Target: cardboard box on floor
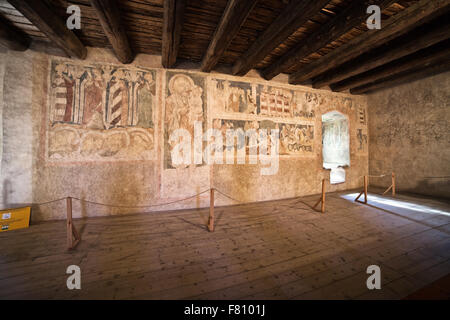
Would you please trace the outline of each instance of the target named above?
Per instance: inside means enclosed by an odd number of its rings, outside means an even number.
[[[25,207],[23,208],[10,209],[4,210],[0,210],[0,232],[24,228],[28,228],[29,226],[30,215],[31,211],[31,207]]]

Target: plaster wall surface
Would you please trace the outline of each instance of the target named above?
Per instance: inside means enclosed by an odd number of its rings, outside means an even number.
[[[370,139],[369,153],[370,175],[376,175],[395,171],[398,190],[439,197],[450,198],[450,72],[442,74],[374,93],[368,96],[368,107],[370,119],[369,125]],[[382,179],[372,179],[370,185],[389,186],[390,177]]]
[[[89,48],[87,59],[82,61],[62,58],[34,52],[16,53],[7,52],[4,60],[3,93],[3,134],[2,187],[7,186],[7,194],[2,203],[18,204],[33,203],[33,220],[65,219],[65,200],[41,206],[39,203],[71,196],[92,202],[73,201],[74,217],[114,215],[136,212],[203,207],[209,206],[209,192],[186,200],[163,206],[143,207],[184,199],[213,187],[240,201],[251,202],[286,198],[319,193],[321,178],[329,178],[329,170],[322,169],[322,114],[336,110],[349,118],[350,165],[346,170],[346,183],[329,187],[333,190],[351,189],[362,185],[361,176],[368,173],[368,158],[367,103],[365,97],[331,93],[327,91],[288,85],[284,76],[275,81],[264,81],[253,70],[247,77],[234,77],[217,73],[206,74],[193,70],[166,70],[161,67],[160,57],[139,54],[131,65],[120,65],[109,50]],[[207,164],[175,165],[171,158],[174,143],[169,140],[175,129],[183,129],[192,134],[194,121],[201,121],[203,131],[213,128],[225,133],[228,128],[280,130],[280,141],[278,170],[271,175],[262,175],[260,170],[269,166],[258,161],[250,165],[248,153],[244,164]],[[216,193],[216,205],[231,205],[237,202]],[[101,206],[115,203],[118,207]],[[248,151],[249,145],[240,147]]]
[[[2,89],[0,92],[2,112],[2,137],[1,170],[0,182],[1,190],[1,198],[2,206],[6,208],[12,207],[23,204],[28,204],[32,202],[32,139],[33,135],[32,126],[32,83],[31,79],[32,75],[32,61],[29,53],[19,54],[8,52],[2,55],[0,71]]]

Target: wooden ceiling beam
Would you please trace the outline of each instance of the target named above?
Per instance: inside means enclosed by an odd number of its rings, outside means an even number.
[[[447,56],[445,61],[440,61],[433,65],[411,71],[406,72],[387,78],[381,79],[375,82],[358,87],[350,90],[350,93],[355,95],[371,93],[380,90],[397,86],[401,84],[409,83],[418,80],[434,75],[441,73],[446,72],[450,70],[450,60]]]
[[[255,6],[258,0],[229,0],[219,23],[201,64],[201,70],[205,72],[210,72],[218,62],[238,32],[252,10]]]
[[[324,56],[308,64],[306,64],[298,71],[289,76],[289,83],[294,84],[300,84],[338,66],[347,62],[396,38],[405,34],[415,28],[423,24],[428,22],[442,14],[446,13],[450,7],[450,0],[421,0],[408,8],[396,14],[382,23],[382,28],[379,30],[369,30],[363,34],[342,45]]]
[[[85,59],[87,52],[86,48],[73,32],[67,28],[66,24],[50,9],[45,1],[10,0],[7,1],[20,12],[53,42],[63,49],[69,56],[78,58]]]
[[[395,45],[396,40],[392,41],[395,43],[389,45],[386,51],[383,51],[373,56],[371,55],[367,55],[357,61],[352,61],[342,66],[323,74],[318,77],[313,79],[313,88],[321,88],[329,85],[368,71],[421,50],[427,48],[447,39],[450,38],[450,20],[439,21],[438,26],[428,32],[421,33],[413,31],[411,35],[405,43],[399,43],[399,45]],[[447,15],[445,19],[449,19]]]
[[[294,65],[311,54],[324,47],[363,22],[367,19],[366,9],[370,4],[378,5],[383,9],[388,7],[398,0],[366,0],[364,1],[356,1],[356,3],[349,4],[347,8],[327,22],[306,38],[293,47],[277,60],[262,71],[262,75],[265,79],[269,80],[281,73],[288,67]]]
[[[445,57],[450,57],[450,45],[449,41],[444,41],[442,45],[434,46],[398,60],[355,77],[350,78],[337,83],[330,86],[333,91],[342,91],[362,86],[393,75],[431,65],[435,64],[438,61],[445,59]]]
[[[232,74],[243,76],[254,67],[283,42],[293,33],[326,6],[330,0],[293,0],[287,5],[279,16],[262,33],[254,42],[250,47],[235,63],[232,68]]]
[[[96,13],[102,26],[104,32],[112,46],[117,58],[122,63],[126,64],[132,62],[134,58],[124,26],[121,22],[119,10],[116,1],[106,0],[89,0]]]
[[[168,68],[173,67],[176,61],[179,49],[181,34],[183,23],[184,13],[186,5],[186,0],[164,0],[163,34],[162,37],[162,63],[163,67]]]
[[[31,41],[30,37],[21,30],[16,27],[7,21],[4,17],[0,16],[0,45],[1,45],[10,50],[20,51],[24,51],[29,48]]]

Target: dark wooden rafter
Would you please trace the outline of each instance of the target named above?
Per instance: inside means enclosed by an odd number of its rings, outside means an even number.
[[[352,89],[351,88],[350,93],[355,94],[365,94],[379,90],[389,88],[418,80],[441,73],[446,72],[450,70],[450,59],[446,56],[445,60],[436,62],[436,63],[430,66],[423,66],[422,68],[406,72],[386,78],[381,79],[375,82]]]
[[[127,35],[124,27],[121,22],[119,10],[115,0],[89,0],[96,12],[105,34],[111,44],[118,59],[121,63],[128,63],[133,62],[134,56],[130,47]]]
[[[186,5],[186,0],[164,0],[163,34],[162,37],[162,64],[165,68],[169,68],[174,66],[177,58],[180,42],[181,32],[183,24],[183,18]]]
[[[217,63],[236,35],[252,10],[258,1],[259,0],[229,0],[211,41],[204,57],[203,58],[201,66],[201,70],[205,72],[211,71]]]
[[[254,67],[293,33],[328,4],[329,0],[309,0],[299,1],[290,1],[289,3],[282,12],[268,28],[262,32],[246,52],[237,60],[233,66],[232,71],[233,75],[244,75]]]
[[[380,67],[365,73],[330,86],[333,91],[341,91],[358,87],[401,73],[411,71],[435,64],[440,61],[444,61],[446,57],[450,57],[450,40],[448,40],[435,46],[420,51],[414,54]]]
[[[430,21],[440,15],[448,11],[450,7],[450,0],[422,0],[385,21],[384,20],[381,30],[370,30],[345,44],[337,48],[328,54],[304,66],[298,71],[289,76],[289,83],[294,84],[302,84],[310,79],[319,75],[357,57],[398,37],[403,35],[422,24]]]
[[[318,77],[313,79],[313,88],[320,88],[340,81],[365,72],[372,69],[408,55],[433,45],[450,38],[450,18],[446,14],[445,19],[439,19],[437,25],[431,30],[427,32],[417,32],[413,31],[408,37],[408,41],[401,42],[397,45],[395,44],[396,40],[389,44],[389,48],[373,56],[367,55],[362,59],[358,59],[358,61],[352,61],[336,69],[334,69]]]
[[[367,19],[366,9],[370,4],[379,5],[382,9],[388,7],[397,1],[395,0],[366,0],[364,1],[357,1],[348,6],[347,8],[325,24],[320,27],[305,39],[293,47],[286,53],[273,63],[262,71],[262,75],[265,79],[269,80],[282,72],[286,68],[297,63],[304,58],[324,47],[355,27],[358,26]]]
[[[23,32],[7,21],[4,17],[0,16],[0,44],[6,48],[11,50],[22,51],[26,50],[30,46],[31,40],[28,35]]]
[[[86,57],[87,51],[85,47],[73,32],[67,28],[66,24],[60,19],[57,16],[49,7],[45,1],[10,0],[7,1],[12,5],[37,27],[42,32],[52,41],[65,51],[69,56],[83,59]]]

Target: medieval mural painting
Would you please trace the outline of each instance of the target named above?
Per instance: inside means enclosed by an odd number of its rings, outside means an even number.
[[[357,114],[358,120],[357,118],[357,123],[361,125],[366,125],[366,110],[362,105],[358,105],[358,110]]]
[[[153,70],[137,68],[126,68],[108,65],[80,65],[58,61],[52,61],[50,79],[50,98],[48,144],[48,159],[53,160],[90,160],[131,159],[142,160],[155,158],[154,136],[156,119],[156,81],[157,73]]]
[[[315,117],[315,112],[318,106],[324,102],[324,98],[319,94],[293,90],[284,88],[260,84],[211,78],[211,93],[214,98],[214,106],[217,111],[221,113],[236,113],[259,116],[263,118],[294,118],[304,120],[313,120]]]
[[[250,130],[254,130],[257,137],[260,135],[259,130],[263,129],[267,130],[267,150],[270,154],[271,140],[271,130],[276,129],[279,133],[279,155],[307,155],[313,153],[314,135],[314,125],[308,125],[284,123],[277,123],[269,120],[257,121],[230,120],[222,119],[213,119],[213,128],[220,130],[223,137],[227,137],[227,129],[239,130],[244,138],[233,141],[234,145],[227,146],[225,138],[223,141],[224,145],[224,149],[233,147],[237,149],[245,148],[247,156],[250,154],[250,149],[252,146],[258,148],[260,142],[251,140],[249,135],[244,134]]]
[[[367,119],[367,115],[365,106],[361,105],[362,104],[357,104],[356,111],[356,138],[356,153],[362,155],[368,155],[368,142]]]
[[[316,112],[321,103],[324,103],[324,98],[319,94],[300,91],[268,85],[221,79],[213,77],[210,81],[210,92],[209,99],[213,120],[213,127],[222,131],[224,136],[227,129],[242,129],[244,132],[249,129],[255,129],[257,133],[259,129],[266,129],[269,137],[272,129],[278,129],[280,140],[280,156],[313,156],[314,146],[314,124]],[[249,139],[245,138],[245,146],[248,152],[249,146]]]
[[[357,152],[361,154],[367,154],[368,152],[368,138],[367,129],[363,128],[358,128],[357,131],[356,135],[357,139]]]
[[[171,140],[171,135],[179,129],[186,130],[190,137],[194,138],[194,122],[201,123],[203,133],[206,127],[206,104],[205,79],[200,76],[187,73],[180,73],[167,71],[166,76],[164,123],[164,169],[182,168],[187,167],[187,164],[176,164],[171,158],[171,154],[173,149],[180,141]],[[194,156],[194,150],[190,150],[190,154]],[[199,166],[193,160],[189,162]],[[203,148],[201,143],[198,147]],[[191,145],[194,146],[193,142]]]

